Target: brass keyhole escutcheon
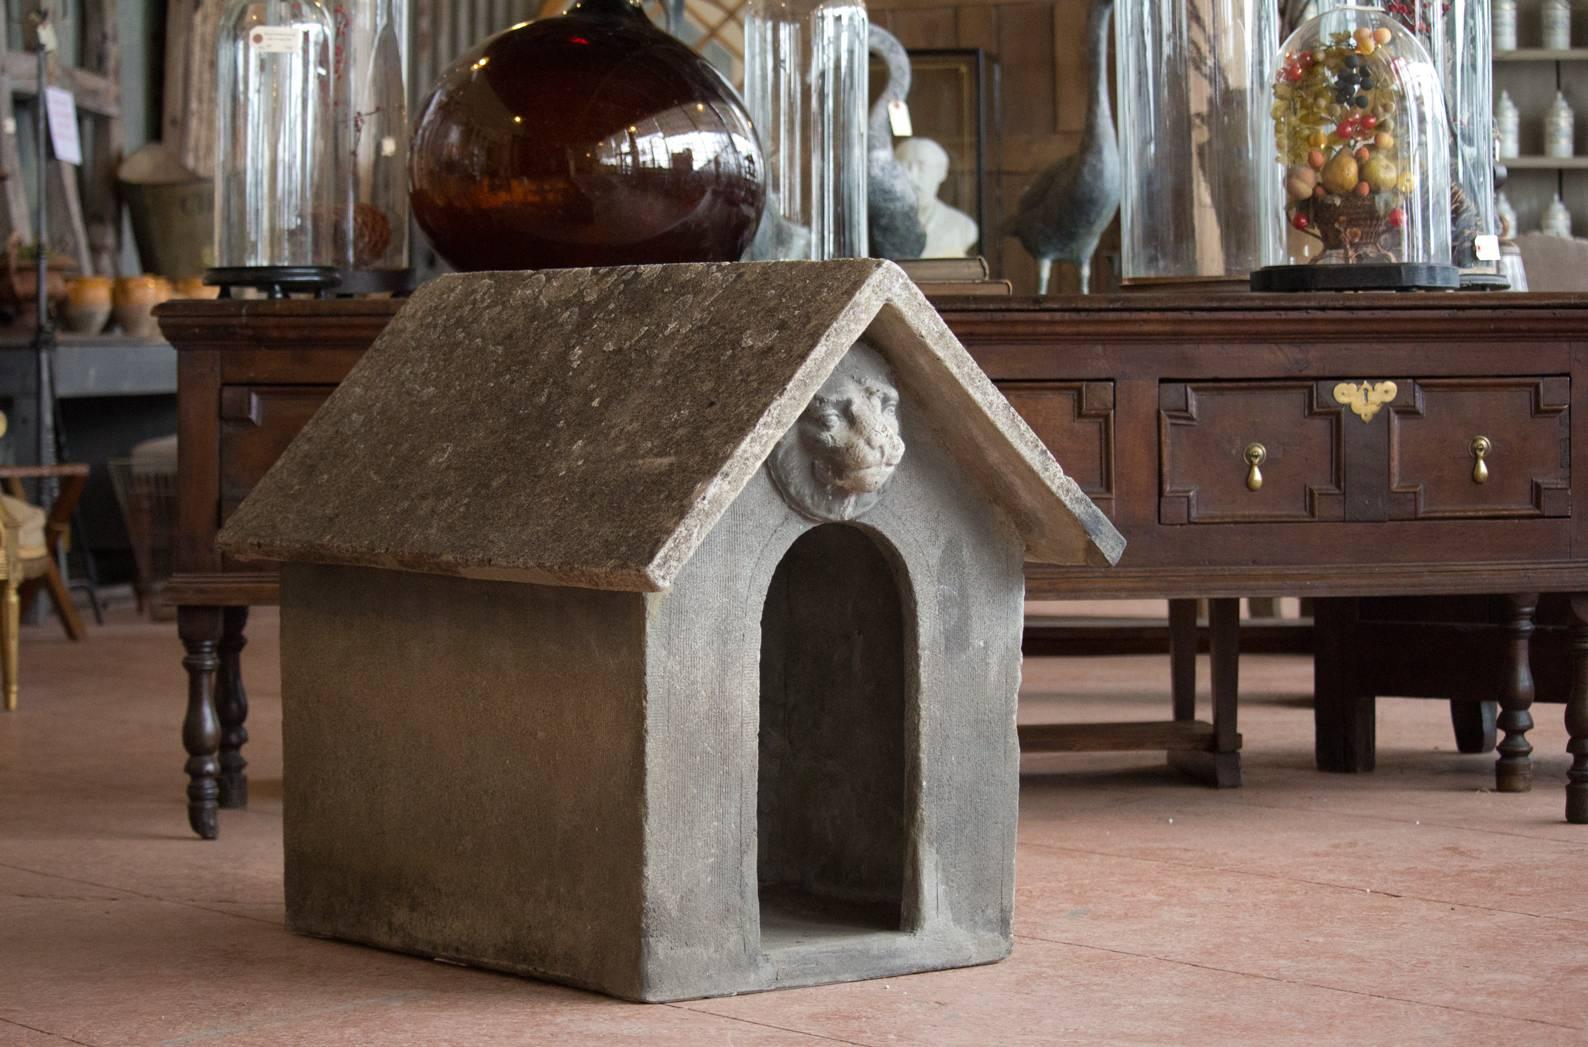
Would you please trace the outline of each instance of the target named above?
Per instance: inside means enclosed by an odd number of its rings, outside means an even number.
[[[1489,478],[1489,470],[1485,460],[1492,449],[1492,443],[1488,437],[1480,435],[1473,438],[1470,445],[1470,450],[1475,462],[1472,473],[1472,481],[1477,484],[1485,484]]]
[[[1260,467],[1266,460],[1267,456],[1266,448],[1261,444],[1255,442],[1247,445],[1244,451],[1244,458],[1249,466],[1245,482],[1248,490],[1255,492],[1263,486],[1263,476]]]

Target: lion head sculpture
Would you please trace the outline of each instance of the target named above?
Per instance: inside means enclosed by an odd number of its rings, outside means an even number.
[[[813,520],[827,522],[852,520],[872,508],[901,460],[905,450],[898,417],[899,396],[891,369],[879,353],[864,342],[857,342],[818,391],[792,428],[783,436],[768,461],[769,473],[782,496],[796,511]]]

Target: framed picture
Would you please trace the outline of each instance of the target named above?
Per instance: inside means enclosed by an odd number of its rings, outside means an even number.
[[[998,241],[997,228],[1002,218],[996,183],[987,170],[989,159],[1000,155],[996,138],[1000,124],[1000,104],[997,62],[980,49],[910,49],[911,85],[907,100],[913,138],[934,141],[947,155],[947,172],[936,194],[939,202],[972,218],[980,235],[967,253],[995,257]],[[873,56],[870,79],[873,101],[887,83],[887,69]],[[896,151],[907,139],[895,138]]]

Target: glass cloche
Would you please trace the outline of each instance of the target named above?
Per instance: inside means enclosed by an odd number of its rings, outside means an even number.
[[[1252,274],[1251,288],[1261,291],[1453,288],[1459,285],[1458,270],[1451,264],[1450,141],[1440,76],[1426,51],[1404,27],[1377,8],[1341,7],[1305,22],[1282,46],[1272,82],[1268,124],[1276,152],[1253,160],[1273,167],[1259,187],[1265,266]]]
[[[315,290],[336,284],[335,251],[336,202],[334,176],[335,132],[332,99],[333,18],[328,8],[317,0],[231,0],[223,10],[217,47],[217,138],[214,203],[215,266],[205,276],[211,285],[267,287],[273,294],[297,290]]]

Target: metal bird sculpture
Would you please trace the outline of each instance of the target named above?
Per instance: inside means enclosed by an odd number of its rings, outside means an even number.
[[[895,158],[889,115],[890,104],[904,101],[910,88],[911,72],[907,52],[898,39],[873,23],[869,28],[868,50],[882,59],[888,70],[888,80],[870,111],[867,135],[867,198],[869,253],[874,257],[893,259],[920,258],[926,243],[926,232],[919,218],[915,185],[906,170]]]
[[[1120,163],[1107,86],[1107,33],[1114,0],[1094,0],[1087,22],[1088,55],[1091,77],[1091,92],[1082,141],[1077,152],[1059,160],[1038,175],[1020,195],[1015,214],[1005,223],[1004,234],[1015,236],[1038,264],[1038,294],[1046,294],[1054,260],[1069,261],[1078,267],[1081,293],[1089,292],[1090,259],[1101,236],[1113,218],[1120,201]]]

